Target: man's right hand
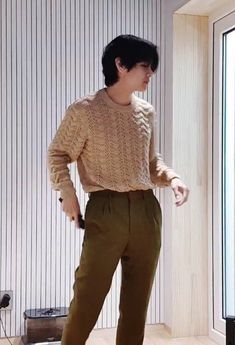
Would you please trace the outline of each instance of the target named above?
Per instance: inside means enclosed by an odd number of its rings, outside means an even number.
[[[69,217],[70,221],[75,221],[75,224],[76,228],[79,228],[79,215],[81,214],[80,207],[76,194],[69,194],[63,196],[63,199],[61,203],[61,207],[63,211],[66,215],[67,216]]]

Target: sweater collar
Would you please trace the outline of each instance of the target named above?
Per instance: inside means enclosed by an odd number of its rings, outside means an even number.
[[[115,109],[118,110],[126,112],[132,111],[135,109],[136,103],[136,98],[134,94],[132,94],[131,99],[131,103],[127,105],[122,105],[115,102],[111,99],[107,92],[107,87],[105,87],[99,90],[99,94],[106,104]]]

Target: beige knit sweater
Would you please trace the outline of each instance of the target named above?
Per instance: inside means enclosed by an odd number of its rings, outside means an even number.
[[[105,189],[115,190],[120,192],[140,189],[144,190],[151,189],[157,186],[162,187],[170,185],[170,180],[178,175],[163,163],[161,155],[155,152],[154,134],[156,117],[154,108],[151,104],[133,94],[131,103],[127,105],[120,105],[113,101],[107,93],[105,87],[73,102],[67,109],[63,119],[48,150],[48,166],[52,188],[61,192],[62,198],[65,193],[74,193],[75,189],[70,177],[68,164],[76,161],[81,183],[85,192],[90,192]]]

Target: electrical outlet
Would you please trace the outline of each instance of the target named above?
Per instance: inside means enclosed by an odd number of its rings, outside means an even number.
[[[10,298],[9,305],[5,308],[1,308],[0,311],[12,310],[13,295],[13,291],[11,290],[4,290],[0,291],[0,301],[1,301],[4,295],[7,294],[11,297]]]

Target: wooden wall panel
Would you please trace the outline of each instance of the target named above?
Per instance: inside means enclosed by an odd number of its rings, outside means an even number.
[[[174,14],[173,69],[173,165],[175,169],[181,176],[190,189],[190,195],[188,203],[178,209],[173,205],[172,232],[172,279],[174,283],[172,287],[172,334],[176,336],[199,335],[206,335],[208,330],[208,232],[207,223],[208,219],[207,204],[207,173],[208,159],[207,155],[208,129],[208,17]]]

